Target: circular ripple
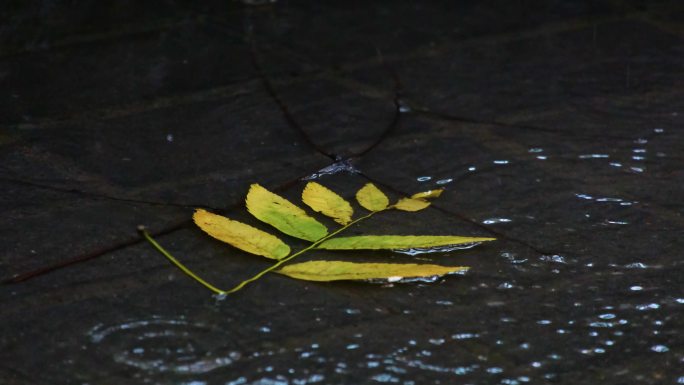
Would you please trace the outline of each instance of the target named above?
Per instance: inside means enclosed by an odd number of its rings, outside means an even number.
[[[130,321],[115,325],[98,325],[89,332],[90,342],[97,347],[97,351],[107,353],[114,362],[150,372],[168,372],[182,374],[200,374],[230,365],[241,357],[240,353],[224,345],[230,340],[228,334],[218,328],[199,323],[193,323],[183,318],[173,319],[154,317],[149,319]]]

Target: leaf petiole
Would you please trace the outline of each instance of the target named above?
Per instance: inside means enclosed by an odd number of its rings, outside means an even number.
[[[226,292],[217,288],[204,280],[198,276],[185,266],[178,260],[174,257],[166,250],[155,240],[151,236],[144,227],[140,226],[139,230],[145,239],[156,249],[163,255],[172,263],[187,275],[194,279],[201,284],[213,292],[219,295],[223,295],[227,293]]]

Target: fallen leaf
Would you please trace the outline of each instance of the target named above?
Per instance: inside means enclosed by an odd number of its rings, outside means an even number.
[[[317,246],[317,248],[330,250],[385,249],[393,250],[395,249],[424,248],[463,244],[482,242],[496,240],[492,238],[453,236],[420,236],[408,235],[404,236],[398,235],[366,235],[364,236],[339,237],[328,239]]]
[[[429,206],[431,203],[423,199],[409,198],[401,198],[393,207],[399,210],[413,212],[421,210]]]
[[[312,209],[334,219],[338,223],[345,225],[352,221],[353,209],[350,203],[334,192],[318,183],[314,182],[309,182],[305,187],[302,193],[302,201]]]
[[[356,198],[359,204],[366,209],[373,212],[381,211],[387,208],[389,201],[388,197],[373,184],[368,182],[366,185],[359,190],[356,194]]]
[[[269,191],[258,184],[252,184],[247,196],[246,201],[247,210],[258,219],[271,225],[282,232],[297,238],[308,240],[313,242],[327,235],[329,230],[321,223],[311,216],[307,215],[305,211],[283,198]]]
[[[290,252],[290,247],[277,237],[258,229],[243,223],[199,209],[193,214],[193,220],[200,228],[211,236],[219,240],[227,243],[246,252],[262,256],[273,259],[281,259],[287,256]]]
[[[469,267],[457,266],[444,266],[425,264],[403,264],[381,263],[358,263],[338,261],[310,261],[285,266],[276,272],[298,279],[314,281],[357,280],[385,279],[396,280],[402,279],[440,276],[467,271]]]
[[[430,190],[424,192],[420,192],[412,195],[411,198],[416,199],[430,199],[439,197],[443,192],[445,190],[442,188],[438,189]]]

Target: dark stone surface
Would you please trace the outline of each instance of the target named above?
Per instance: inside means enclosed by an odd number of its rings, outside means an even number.
[[[0,384],[365,384],[536,383],[675,384],[684,382],[683,292],[684,110],[684,7],[677,1],[351,2],[280,1],[257,6],[239,2],[189,3],[97,2],[84,5],[61,1],[3,3],[0,19],[0,205],[1,214],[0,278],[5,280],[80,257],[84,260],[0,289]],[[469,273],[432,283],[376,284],[353,282],[318,284],[269,275],[235,295],[220,300],[174,268],[136,234],[136,225],[145,224],[165,247],[211,282],[226,289],[270,265],[267,261],[242,253],[206,236],[189,221],[194,207],[204,207],[268,230],[246,214],[241,203],[250,184],[258,182],[296,202],[307,177],[332,164],[339,156],[358,170],[320,176],[317,180],[348,198],[370,179],[393,197],[441,186],[447,189],[431,208],[415,213],[384,213],[349,231],[361,234],[447,234],[495,236],[499,240],[465,251],[407,256],[389,252],[320,253],[306,257],[371,261],[418,261],[471,266]],[[304,244],[288,238],[294,248]]]

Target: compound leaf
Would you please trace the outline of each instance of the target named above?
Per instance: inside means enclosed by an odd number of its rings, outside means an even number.
[[[431,203],[423,199],[415,198],[401,198],[393,207],[399,210],[412,212],[421,210],[429,206]]]
[[[304,210],[296,206],[286,199],[267,190],[256,183],[251,186],[247,195],[247,211],[261,221],[265,222],[286,234],[298,238],[313,242],[328,235],[328,228],[320,222],[306,214]]]
[[[425,264],[403,264],[381,263],[357,263],[338,261],[310,261],[285,266],[276,272],[293,278],[312,281],[359,280],[386,279],[393,281],[408,278],[419,278],[440,276],[467,271],[469,267],[457,266],[444,266]]]
[[[273,259],[281,259],[285,257],[290,253],[290,247],[278,238],[268,233],[243,223],[199,209],[193,214],[193,220],[200,228],[211,236],[249,253],[259,255]]]
[[[338,223],[345,225],[352,221],[353,209],[350,203],[334,192],[318,183],[314,182],[309,182],[304,189],[302,193],[302,201],[312,209],[334,219]]]
[[[381,211],[387,208],[389,204],[389,198],[372,183],[368,183],[356,193],[356,198],[360,205],[366,209],[373,212]]]
[[[320,249],[337,250],[350,250],[367,249],[371,250],[384,249],[392,250],[397,249],[424,248],[447,246],[453,245],[474,243],[495,240],[495,238],[474,237],[452,236],[419,236],[409,235],[405,236],[397,235],[382,235],[378,236],[369,235],[365,236],[339,237],[329,239],[316,246]]]
[[[444,190],[445,189],[441,188],[439,189],[429,190],[424,192],[420,192],[412,195],[411,198],[416,199],[431,199],[436,198],[440,196]]]

